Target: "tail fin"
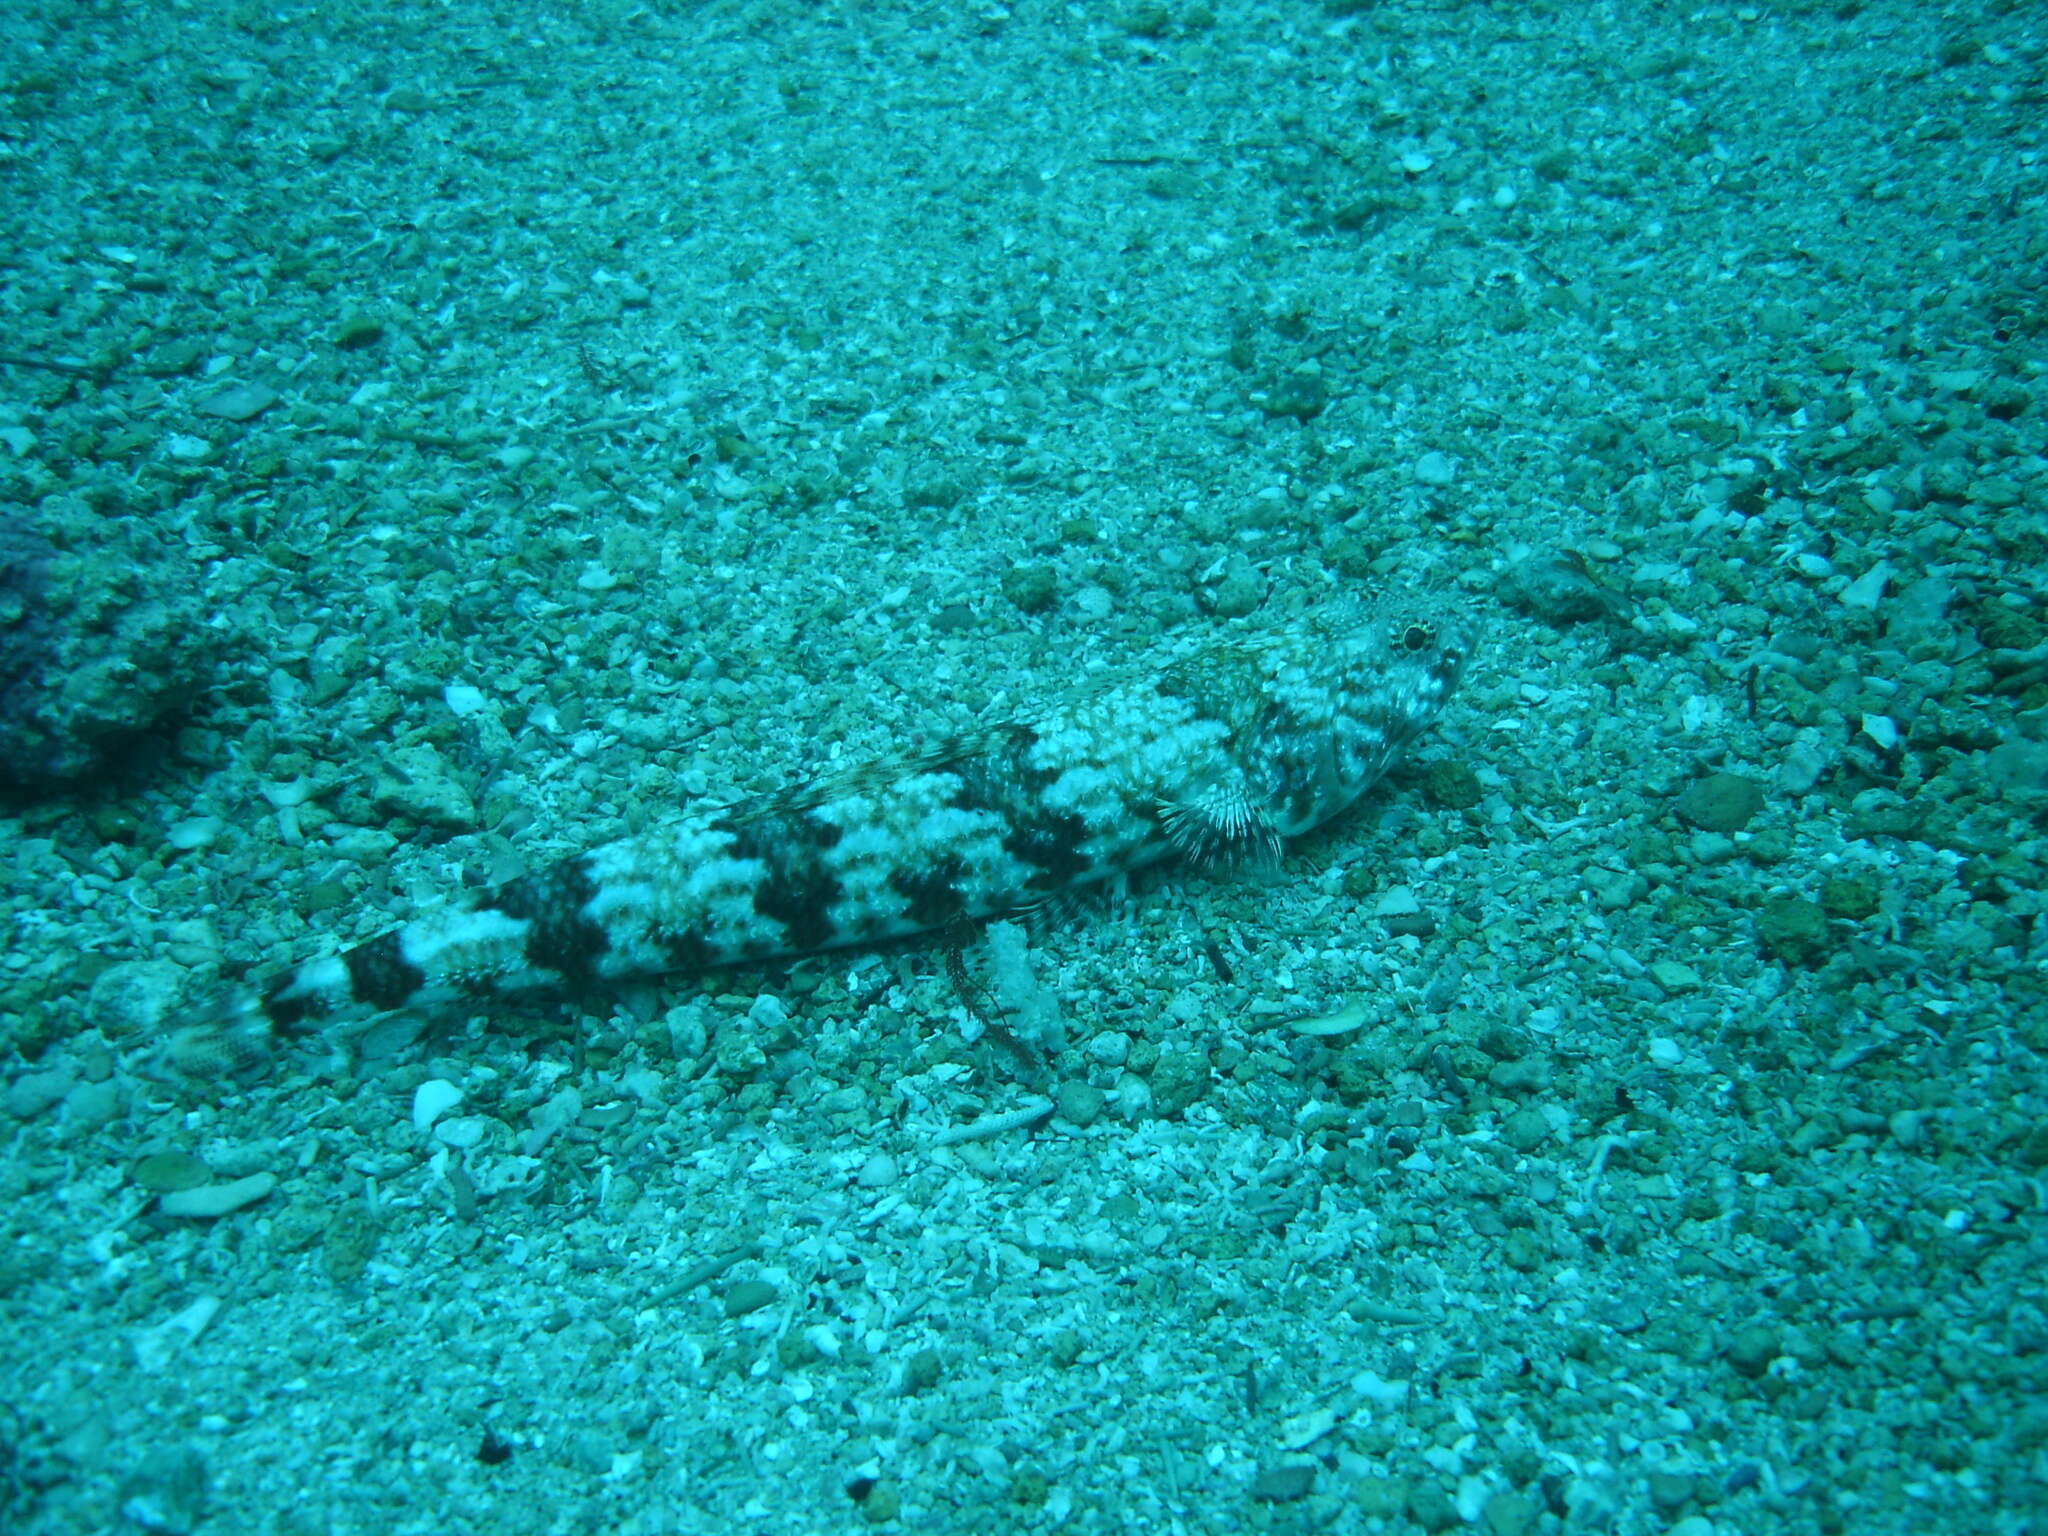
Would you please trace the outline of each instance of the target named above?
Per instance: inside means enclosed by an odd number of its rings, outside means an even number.
[[[526,960],[524,940],[533,923],[506,910],[509,894],[528,891],[531,880],[498,889],[495,906],[450,907],[392,928],[334,954],[309,960],[278,974],[257,992],[224,988],[200,1001],[160,1047],[155,1060],[162,1074],[196,1082],[234,1080],[254,1073],[274,1060],[282,1043],[309,1034],[333,1018],[365,1010],[380,1013],[459,995],[494,995],[557,981],[559,976]]]

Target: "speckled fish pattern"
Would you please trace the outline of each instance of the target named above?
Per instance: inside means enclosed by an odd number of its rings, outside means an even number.
[[[1049,897],[1164,861],[1272,846],[1313,829],[1357,801],[1440,712],[1463,672],[1471,637],[1457,622],[1435,617],[1367,621],[1338,629],[1317,621],[1172,657],[1156,667],[1080,690],[1026,722],[992,724],[903,761],[868,766],[754,802],[690,811],[648,830],[589,850],[279,976],[253,1005],[271,1029],[292,1033],[344,1008],[398,1009],[433,1000],[596,985],[878,943],[1034,906]]]

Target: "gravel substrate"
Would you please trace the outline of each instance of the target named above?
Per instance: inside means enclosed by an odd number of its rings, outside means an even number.
[[[2048,222],[2048,28],[2028,3],[827,5],[18,2],[0,64],[0,741],[8,940],[0,968],[0,1522],[8,1531],[410,1536],[879,1530],[1689,1536],[2048,1532]],[[1363,809],[1264,870],[1148,881],[992,939],[832,957],[533,1009],[381,1018],[243,1077],[165,1079],[161,1040],[210,990],[373,934],[410,910],[701,800],[757,792],[1013,710],[1172,638],[1266,625],[1364,590],[1482,621],[1484,645],[1441,727]],[[981,1031],[982,996],[1065,1044],[1048,1062]]]

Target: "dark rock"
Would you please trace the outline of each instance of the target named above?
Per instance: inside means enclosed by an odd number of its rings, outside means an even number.
[[[1780,895],[1767,900],[1757,919],[1757,937],[1764,950],[1774,958],[1789,964],[1809,966],[1820,964],[1831,953],[1833,946],[1828,930],[1826,911],[1818,904],[1803,898]]]
[[[1021,565],[1011,567],[1003,573],[1000,583],[1003,595],[1020,611],[1029,614],[1041,613],[1051,608],[1057,596],[1057,576],[1051,567],[1042,565]]]
[[[203,414],[236,423],[250,420],[276,404],[279,398],[275,391],[260,383],[240,383],[231,385],[196,402],[194,409]]]
[[[777,1298],[777,1290],[773,1283],[759,1278],[738,1280],[726,1290],[723,1300],[725,1315],[730,1318],[744,1316],[772,1304]]]
[[[34,526],[20,517],[0,518],[0,788],[38,793],[81,783],[121,766],[146,737],[192,700],[232,642],[228,632],[207,624],[191,564],[137,517],[102,517],[67,499],[52,497],[41,503]]]
[[[1558,628],[1589,621],[1624,618],[1628,605],[1624,598],[1608,589],[1579,555],[1563,552],[1540,552],[1516,563],[1501,575],[1499,593],[1510,606]]]
[[[1313,1461],[1293,1461],[1263,1468],[1255,1475],[1250,1487],[1252,1497],[1268,1502],[1291,1502],[1305,1497],[1313,1488],[1317,1467]]]
[[[1330,397],[1327,384],[1320,372],[1307,369],[1296,369],[1270,378],[1252,392],[1251,401],[1269,417],[1290,417],[1302,422],[1310,421],[1327,407]]]
[[[1423,792],[1433,805],[1450,810],[1468,810],[1477,806],[1483,796],[1483,789],[1476,773],[1466,764],[1449,759],[1438,759],[1428,764],[1423,783]]]
[[[1729,772],[1715,772],[1687,786],[1676,799],[1675,809],[1680,818],[1701,830],[1729,834],[1742,830],[1764,806],[1762,788],[1750,779]]]
[[[1777,1327],[1767,1323],[1752,1323],[1737,1330],[1727,1345],[1726,1357],[1732,1368],[1745,1377],[1753,1379],[1761,1377],[1780,1352],[1781,1337]]]

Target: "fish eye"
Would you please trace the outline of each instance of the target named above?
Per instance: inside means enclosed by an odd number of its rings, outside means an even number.
[[[1418,654],[1434,647],[1437,640],[1437,626],[1424,621],[1411,621],[1398,627],[1395,632],[1394,641],[1396,649],[1411,654]]]

